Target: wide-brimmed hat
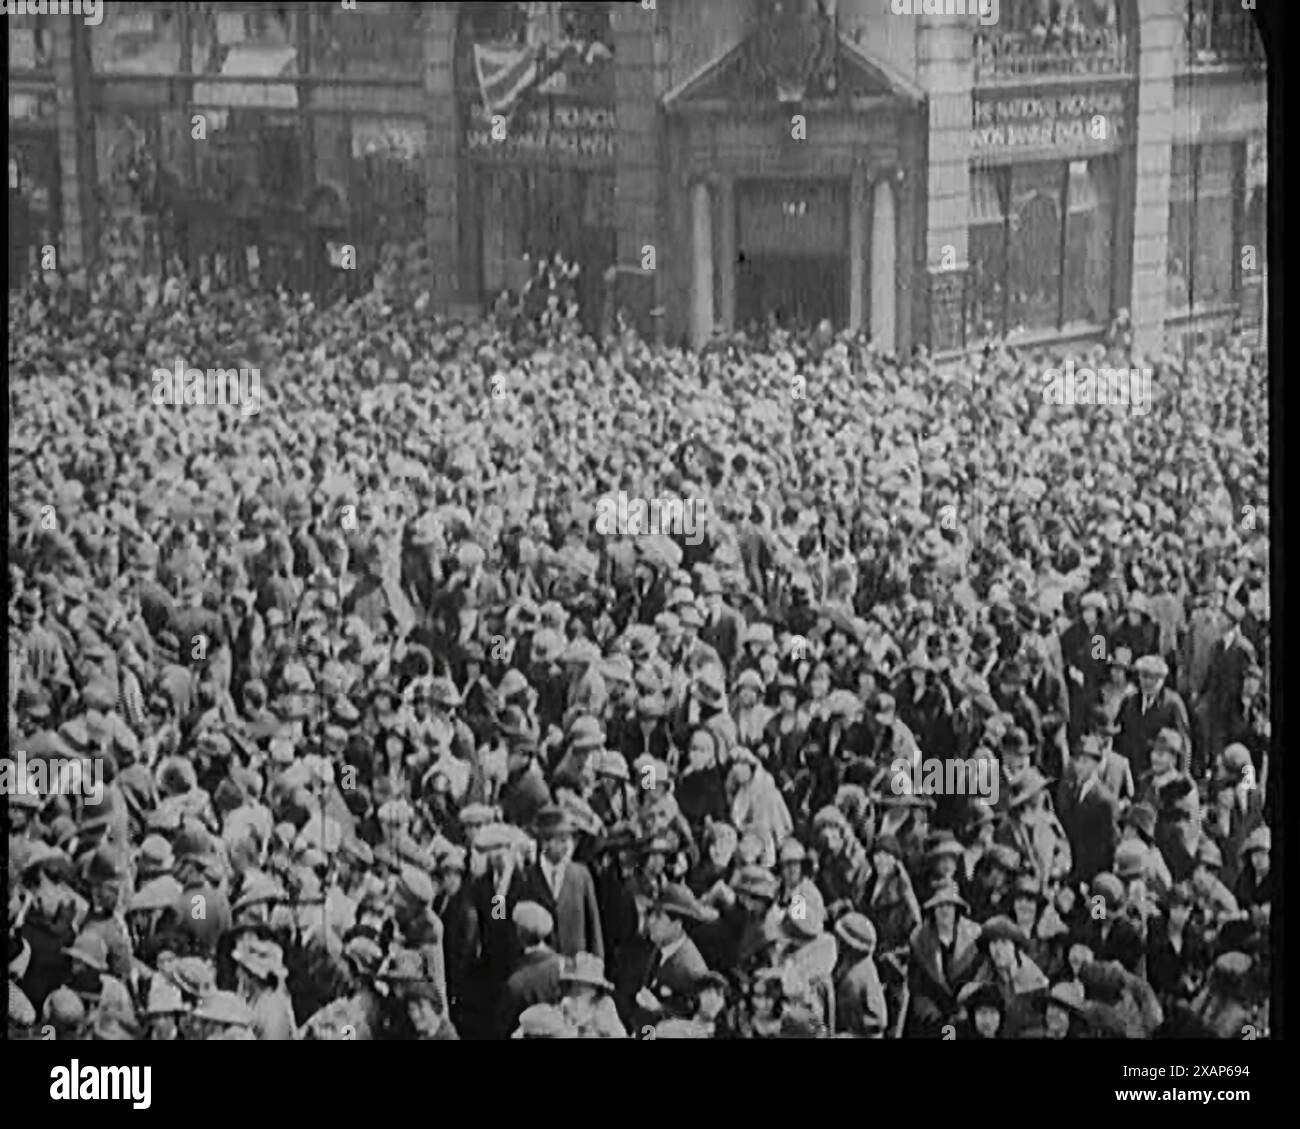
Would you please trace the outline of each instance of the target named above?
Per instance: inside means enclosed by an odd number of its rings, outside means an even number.
[[[1090,897],[1102,897],[1108,910],[1117,908],[1124,901],[1124,885],[1113,872],[1102,872],[1094,876],[1089,888]]]
[[[711,922],[717,918],[717,912],[703,905],[686,886],[679,884],[670,884],[665,887],[656,898],[644,901],[647,913],[661,913],[684,920],[699,923]]]
[[[969,912],[969,905],[962,896],[956,883],[946,882],[938,885],[922,906],[923,911],[927,912],[945,905],[954,905],[964,912]]]
[[[239,912],[256,904],[281,902],[287,900],[287,894],[280,882],[273,876],[257,870],[245,871],[240,894],[232,906],[232,912]]]
[[[725,676],[721,669],[714,664],[702,666],[696,673],[693,680],[693,687],[694,691],[701,701],[710,705],[720,705],[725,699],[726,694],[725,683]]]
[[[527,1007],[519,1016],[519,1025],[512,1035],[512,1039],[569,1039],[579,1037],[577,1030],[572,1026],[562,1010],[557,1005],[542,1003]]]
[[[1082,1016],[1086,1013],[1085,994],[1082,984],[1074,981],[1063,981],[1054,985],[1038,999],[1044,1008],[1052,1006],[1058,1007],[1072,1015]]]
[[[588,802],[576,793],[566,791],[562,795],[560,806],[565,812],[574,831],[596,837],[604,832],[603,822]]]
[[[209,993],[196,1005],[192,1013],[194,1018],[229,1026],[251,1027],[255,1017],[250,1006],[234,991],[217,990]]]
[[[1168,665],[1163,659],[1156,655],[1147,654],[1142,656],[1135,661],[1133,668],[1138,675],[1147,674],[1165,678],[1168,674]]]
[[[565,960],[560,971],[560,985],[579,984],[591,986],[609,992],[613,992],[613,985],[604,975],[604,960],[595,954],[581,952]]]
[[[214,990],[216,985],[216,971],[211,961],[200,957],[180,957],[167,968],[165,973],[187,997],[194,999],[202,999]]]
[[[963,858],[966,850],[951,831],[941,831],[933,839],[926,849],[925,856],[928,861],[933,861],[943,857]]]
[[[1031,874],[1020,874],[1013,883],[1011,892],[1012,900],[1022,897],[1029,897],[1041,904],[1047,900],[1043,887],[1038,878]]]
[[[796,839],[792,837],[785,840],[781,845],[778,852],[778,861],[782,864],[789,862],[804,863],[808,857],[807,849]]]
[[[580,714],[573,719],[566,735],[566,747],[573,752],[589,752],[604,751],[606,743],[604,731],[598,719],[587,714]]]
[[[630,772],[625,756],[619,752],[606,749],[597,754],[591,762],[591,767],[595,775],[625,781],[630,780]]]
[[[251,933],[244,933],[239,938],[231,958],[238,964],[259,980],[283,980],[288,974],[283,962],[283,952],[280,946],[272,941],[261,938]]]
[[[181,900],[184,890],[180,882],[168,874],[162,874],[146,882],[131,897],[127,906],[127,912],[147,912],[175,907]]]
[[[1271,830],[1268,826],[1262,825],[1257,827],[1245,838],[1239,849],[1239,854],[1243,859],[1256,852],[1271,853]]]
[[[1216,767],[1216,776],[1220,781],[1236,783],[1245,778],[1253,767],[1253,761],[1249,750],[1244,744],[1232,743],[1223,749]]]
[[[980,945],[987,945],[995,941],[1004,940],[1013,942],[1021,951],[1028,947],[1029,941],[1024,932],[1008,917],[1001,915],[996,915],[985,922],[981,930],[979,941]]]
[[[1009,810],[1015,810],[1048,788],[1049,782],[1038,770],[1030,767],[1013,784],[1008,800]]]
[[[1086,731],[1091,734],[1108,735],[1116,735],[1120,729],[1110,711],[1104,706],[1099,704],[1092,707],[1089,711],[1087,717]]]
[[[774,900],[778,894],[779,884],[777,878],[771,872],[760,866],[743,866],[733,877],[730,884],[734,893],[762,900]]]
[[[1114,872],[1122,881],[1142,876],[1146,872],[1147,860],[1147,850],[1140,841],[1127,840],[1117,845],[1114,852],[1113,865]]]
[[[65,955],[100,973],[108,972],[108,946],[101,934],[84,932],[76,937],[72,946],[62,950]]]
[[[539,839],[557,835],[573,834],[577,829],[570,813],[562,805],[552,804],[541,809],[536,818],[535,827],[536,833]]]
[[[173,981],[162,975],[155,975],[150,979],[145,1010],[146,1017],[170,1014],[178,1014],[189,1010],[181,990]]]
[[[972,1014],[982,1007],[992,1007],[1004,1014],[1008,1007],[1001,991],[997,985],[984,981],[976,980],[964,985],[957,995],[957,1005]]]
[[[873,951],[877,943],[877,932],[873,923],[865,914],[854,912],[845,915],[836,922],[834,931],[838,939],[849,948],[861,952]]]
[[[499,812],[494,806],[479,803],[477,804],[469,804],[460,810],[459,816],[462,826],[469,828],[479,827],[495,821],[499,818]]]

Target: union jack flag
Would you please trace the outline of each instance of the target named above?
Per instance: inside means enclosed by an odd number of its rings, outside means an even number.
[[[597,59],[610,57],[609,49],[599,42],[583,44],[566,41],[557,47],[548,48],[544,45],[473,44],[475,69],[484,106],[488,113],[510,116],[528,94],[545,88],[572,59],[590,67]]]

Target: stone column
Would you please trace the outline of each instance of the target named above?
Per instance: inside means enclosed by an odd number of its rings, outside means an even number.
[[[891,170],[877,178],[872,191],[871,280],[871,329],[873,341],[878,349],[893,353],[896,348],[896,319],[895,314],[896,288],[897,232],[893,171]]]
[[[716,199],[717,203],[716,230],[717,260],[719,287],[719,319],[722,326],[729,331],[735,328],[736,271],[736,226],[733,179],[725,176],[717,185]]]
[[[918,36],[918,84],[928,91],[928,119],[926,260],[928,283],[928,335],[930,350],[940,352],[962,348],[963,341],[961,301],[964,277],[968,268],[969,148],[972,124],[973,40],[970,22],[937,15],[921,18]]]
[[[615,198],[618,274],[613,288],[614,300],[643,333],[652,332],[652,312],[663,300],[663,274],[668,264],[670,242],[660,222],[661,173],[660,168],[658,104],[663,78],[660,57],[666,32],[665,16],[659,9],[647,10],[641,4],[611,4],[615,78]],[[654,271],[644,270],[645,248],[653,248],[656,263]]]
[[[712,205],[710,187],[706,181],[700,179],[691,185],[692,233],[692,297],[690,327],[690,340],[694,348],[701,348],[711,337],[714,327],[712,224],[711,209]]]
[[[866,215],[870,203],[865,170],[860,166],[853,169],[850,187],[849,238],[849,302],[848,325],[850,331],[857,332],[863,326],[863,301],[865,285]]]
[[[1155,351],[1163,341],[1167,296],[1167,263],[1170,180],[1173,144],[1175,52],[1185,52],[1184,24],[1185,6],[1172,0],[1145,0],[1140,6],[1140,51],[1138,64],[1136,165],[1130,305],[1135,350]]]

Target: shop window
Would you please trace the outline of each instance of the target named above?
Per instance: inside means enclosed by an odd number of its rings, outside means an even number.
[[[1128,5],[1115,0],[1002,0],[997,23],[989,27],[980,26],[975,34],[975,82],[1017,81],[1037,75],[1088,75],[1124,73],[1129,68],[1128,48],[1131,38],[1127,27]]]
[[[1113,245],[1115,226],[1115,165],[1112,157],[1087,160],[1038,162],[1016,166],[972,169],[968,249],[971,273],[967,283],[967,314],[970,338],[998,337],[1103,326],[1112,314]]]
[[[1063,327],[1100,325],[1108,321],[1111,313],[1111,252],[1115,226],[1114,191],[1114,160],[1070,161],[1067,188],[1067,210],[1064,254]]]
[[[97,73],[125,76],[178,75],[182,69],[181,23],[178,11],[179,5],[129,2],[102,4],[102,24],[92,30],[88,37],[93,67]]]
[[[1254,249],[1257,270],[1260,274],[1265,270],[1267,255],[1267,148],[1264,138],[1252,139],[1247,145],[1246,166],[1243,189],[1243,247],[1249,246]]]
[[[973,169],[971,173],[971,204],[968,249],[970,272],[968,282],[970,338],[982,339],[996,335],[1004,324],[1006,312],[1006,178],[1002,169]]]
[[[1262,41],[1252,12],[1244,7],[1240,0],[1186,0],[1185,21],[1189,64],[1195,66],[1258,63],[1265,59]]]
[[[428,6],[418,3],[371,2],[358,4],[355,10],[346,10],[340,5],[318,5],[312,30],[311,67],[312,74],[422,81],[424,16]]]
[[[296,72],[296,60],[300,35],[308,18],[305,4],[198,3],[194,6],[192,19],[193,67],[196,73],[229,77],[272,78],[292,77]]]
[[[22,21],[12,20],[7,21],[9,71],[11,76],[28,72],[46,75],[52,75],[52,32],[49,15],[33,15]]]
[[[1236,300],[1244,219],[1236,186],[1243,147],[1232,143],[1193,147],[1177,146],[1172,153],[1167,265],[1169,310],[1184,311],[1228,305]]]

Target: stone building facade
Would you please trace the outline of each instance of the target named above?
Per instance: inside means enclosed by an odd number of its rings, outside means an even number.
[[[1168,328],[1209,319],[1258,319],[1265,291],[1266,89],[1263,49],[1249,12],[1230,0],[1001,0],[995,25],[949,0],[648,0],[624,3],[484,3],[110,4],[99,27],[59,14],[10,19],[11,286],[43,245],[57,245],[63,270],[120,253],[129,235],[155,259],[199,259],[279,285],[337,284],[340,248],[351,247],[365,279],[403,257],[438,309],[479,309],[555,252],[581,266],[579,292],[595,327],[618,309],[646,331],[699,345],[713,333],[774,316],[866,329],[887,348],[958,352],[999,336],[1028,341],[1094,336],[1127,309],[1139,344],[1155,345]]]

